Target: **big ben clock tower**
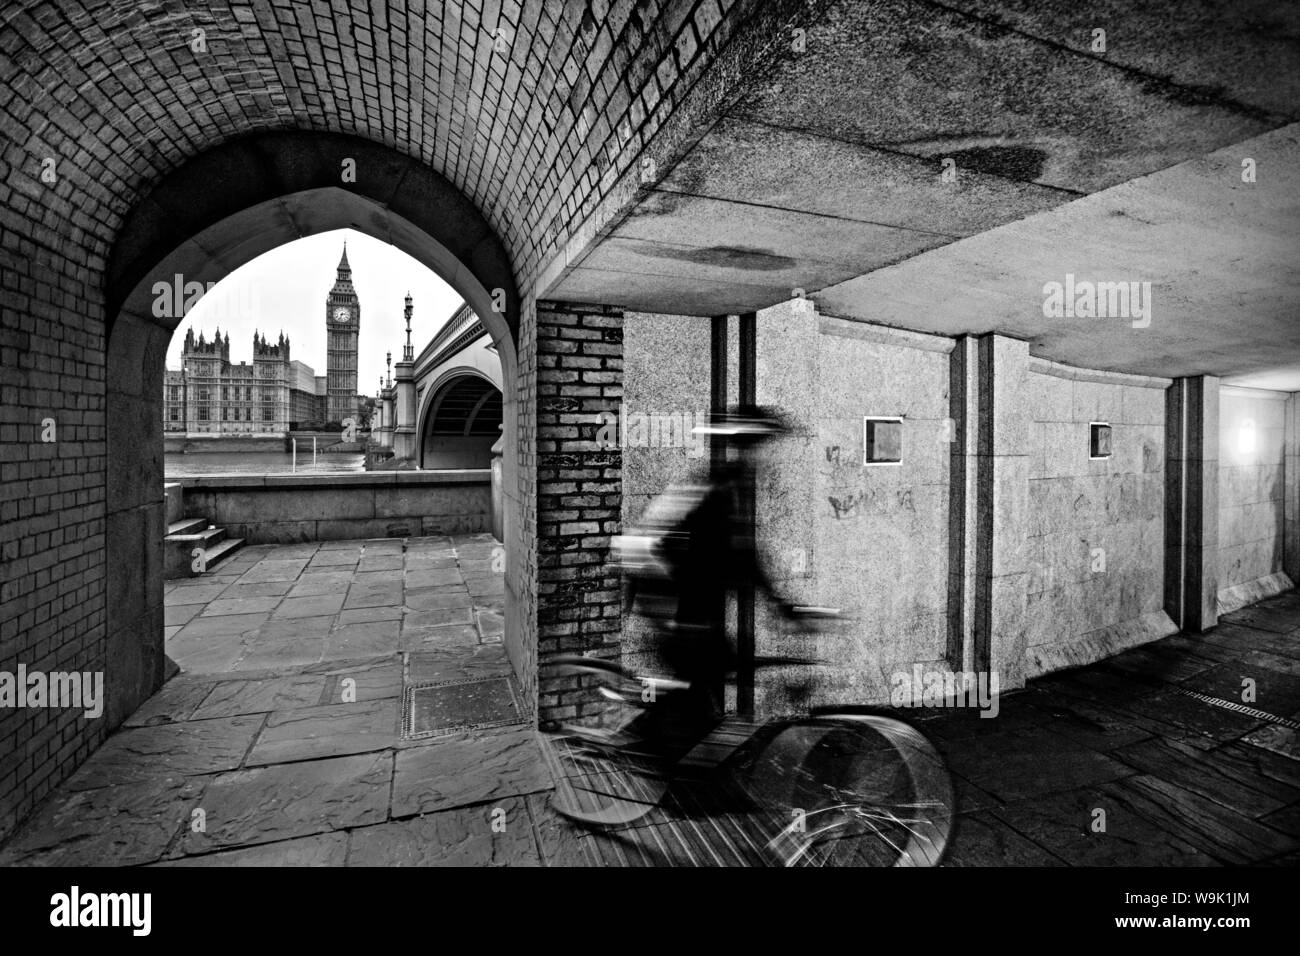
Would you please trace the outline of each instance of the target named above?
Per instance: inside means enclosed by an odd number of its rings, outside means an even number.
[[[352,283],[345,243],[343,253],[337,268],[337,279],[326,299],[327,350],[327,417],[329,421],[340,422],[347,418],[357,416],[359,309],[358,297]]]

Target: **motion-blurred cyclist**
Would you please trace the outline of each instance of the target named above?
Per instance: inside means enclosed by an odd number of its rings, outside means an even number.
[[[770,439],[789,432],[779,412],[758,406],[737,406],[695,430],[736,451],[734,460],[725,455],[703,484],[673,485],[649,505],[636,530],[614,540],[614,551],[626,579],[626,606],[655,621],[658,654],[674,679],[690,686],[655,698],[652,704],[624,729],[638,748],[672,759],[682,755],[722,720],[724,679],[737,663],[726,629],[727,596],[747,584],[776,604],[783,615],[794,620],[793,607],[777,595],[758,555],[751,523],[743,519],[742,502],[754,499],[756,450]]]

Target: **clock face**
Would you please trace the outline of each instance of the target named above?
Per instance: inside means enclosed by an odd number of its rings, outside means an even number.
[[[350,310],[345,307],[340,307],[334,310],[333,317],[337,323],[344,323],[350,320]]]

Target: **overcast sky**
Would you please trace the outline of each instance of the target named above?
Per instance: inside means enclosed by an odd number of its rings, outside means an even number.
[[[255,329],[274,341],[282,330],[291,340],[291,358],[309,364],[318,376],[326,373],[325,304],[345,242],[360,306],[359,365],[358,393],[374,396],[385,368],[385,354],[392,350],[394,362],[399,361],[405,337],[404,298],[408,290],[413,298],[412,340],[416,355],[461,303],[460,296],[434,273],[396,247],[353,230],[347,229],[319,234],[283,245],[242,266],[212,288],[187,314],[171,339],[166,367],[179,370],[185,334],[189,327],[211,339],[218,327],[230,336],[231,362],[252,361],[252,340]]]

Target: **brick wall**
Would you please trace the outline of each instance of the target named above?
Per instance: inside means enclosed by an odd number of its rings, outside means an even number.
[[[559,654],[582,653],[617,661],[621,634],[621,583],[617,571],[608,564],[610,537],[619,531],[622,505],[622,451],[601,448],[596,441],[602,411],[616,414],[623,397],[623,319],[620,311],[607,308],[540,303],[537,312],[536,474],[538,587],[537,591],[538,665]],[[604,706],[574,678],[547,678],[539,684],[538,715],[543,724],[599,715]]]
[[[19,664],[42,672],[102,670],[106,636],[105,583],[105,345],[103,337],[103,306],[96,278],[103,262],[94,250],[62,238],[75,233],[72,205],[28,176],[6,170],[4,178],[18,192],[46,197],[30,203],[0,185],[0,201],[7,209],[6,224],[28,212],[27,228],[0,231],[0,484],[0,671],[15,674]],[[86,719],[80,709],[4,708],[0,710],[0,837],[4,837],[47,791],[98,746],[107,732],[106,721]],[[47,418],[54,424],[52,433],[42,424]]]

